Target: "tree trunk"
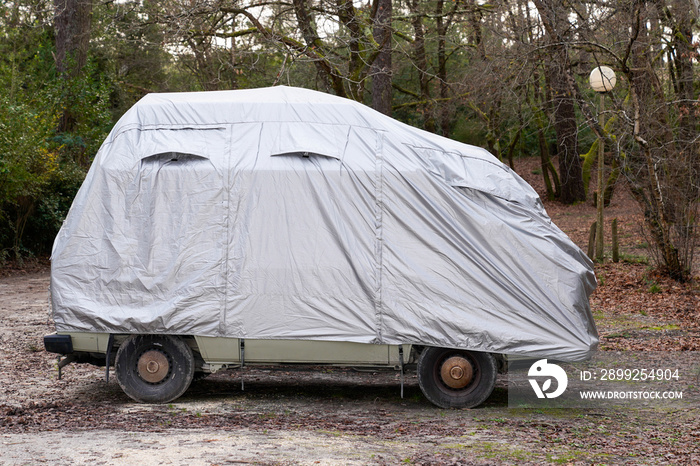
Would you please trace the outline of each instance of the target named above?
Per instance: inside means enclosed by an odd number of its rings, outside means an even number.
[[[316,27],[308,10],[306,0],[293,0],[293,6],[298,25],[306,44],[308,48],[313,49],[324,50],[324,46],[316,30]],[[343,79],[327,60],[321,59],[315,59],[313,62],[317,69],[325,87],[328,89],[333,89],[337,96],[347,97]]]
[[[392,33],[391,29],[392,9],[392,0],[375,0],[376,12],[374,18],[374,28],[373,32],[374,38],[380,47],[380,51],[371,66],[372,84],[372,107],[376,110],[386,115],[391,115],[392,92],[392,87],[391,83],[392,79],[391,41]]]
[[[688,273],[679,256],[679,251],[673,239],[673,226],[683,219],[678,218],[680,200],[676,195],[683,187],[684,180],[679,180],[677,175],[678,165],[680,155],[675,143],[662,85],[654,71],[649,49],[650,38],[642,12],[643,4],[637,1],[634,5],[632,36],[630,47],[631,66],[624,65],[623,70],[630,83],[631,101],[634,112],[634,137],[640,148],[631,154],[627,163],[637,167],[639,175],[633,180],[632,191],[636,198],[644,207],[645,220],[669,275],[682,281]]]
[[[67,79],[76,77],[86,64],[90,39],[92,6],[92,0],[54,0],[54,23],[56,50],[55,59],[57,71]],[[75,128],[76,119],[71,110],[69,103],[64,109],[57,128],[58,132],[70,132]]]
[[[436,1],[436,26],[438,37],[438,45],[437,43],[439,93],[441,101],[444,102],[440,107],[439,116],[441,133],[445,137],[449,137],[450,123],[450,111],[447,103],[449,88],[447,82],[447,65],[446,42],[446,36],[450,21],[444,19],[444,4],[443,0]]]
[[[539,74],[535,73],[533,97],[528,95],[528,102],[533,113],[535,122],[537,127],[537,134],[539,149],[542,173],[545,184],[547,196],[547,200],[553,200],[560,195],[560,183],[558,175],[551,160],[548,144],[545,137],[545,127],[546,115],[543,115],[543,109],[544,105],[541,104],[542,98],[539,86]]]
[[[57,68],[60,73],[66,73],[71,77],[77,75],[86,63],[90,37],[92,6],[92,0],[54,0],[54,23],[56,47],[55,59]]]
[[[569,82],[570,76],[570,63],[566,46],[567,38],[563,36],[568,24],[566,20],[568,12],[562,3],[552,0],[536,0],[535,3],[542,18],[549,39],[551,54],[547,70],[553,93],[553,105],[554,125],[557,137],[557,153],[559,157],[559,171],[561,186],[561,195],[560,199],[563,203],[570,204],[585,200],[585,191],[582,176],[582,168],[578,150],[578,127],[576,119],[575,102],[570,90]]]
[[[357,12],[352,0],[338,0],[338,17],[341,22],[349,31],[349,36],[347,44],[349,54],[348,65],[348,75],[347,84],[349,97],[354,100],[362,102],[364,93],[364,79],[367,73],[367,68],[364,62],[363,51],[363,26]]]
[[[415,65],[419,74],[419,78],[418,82],[420,91],[419,96],[420,101],[425,102],[418,107],[424,119],[423,128],[430,132],[436,132],[436,125],[433,113],[433,105],[430,93],[428,68],[425,45],[425,30],[423,22],[423,15],[419,9],[421,4],[420,0],[413,0],[408,3],[412,17],[412,24],[414,32],[413,51]]]
[[[568,91],[567,81],[568,77],[565,69],[562,69],[561,64],[567,62],[564,60],[565,50],[560,50],[557,55],[562,61],[558,59],[552,60],[550,68],[551,79],[554,89],[553,101],[554,107],[554,125],[557,137],[557,153],[559,157],[559,171],[561,179],[561,201],[566,204],[571,204],[575,202],[585,200],[585,191],[583,183],[581,162],[578,151],[578,128],[576,117],[574,101]]]

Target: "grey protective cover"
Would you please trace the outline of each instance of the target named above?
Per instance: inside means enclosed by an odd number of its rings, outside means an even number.
[[[548,217],[536,192],[509,168],[486,151],[410,127],[354,101],[314,91],[280,86],[261,89],[191,93],[148,94],[121,118],[102,145],[53,245],[51,291],[56,329],[61,332],[147,333],[234,337],[250,339],[294,339],[389,344],[407,343],[571,360],[586,359],[597,346],[598,338],[588,299],[596,284],[591,261]]]

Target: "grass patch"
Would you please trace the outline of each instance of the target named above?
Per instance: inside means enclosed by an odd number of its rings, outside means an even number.
[[[678,325],[674,324],[669,324],[660,326],[645,327],[641,327],[644,329],[655,330],[659,331],[666,330],[677,330],[681,328]]]
[[[660,286],[658,284],[654,282],[649,286],[648,291],[651,294],[656,294],[661,292],[662,290]]]
[[[624,253],[620,253],[620,261],[631,264],[638,264],[649,265],[649,257],[643,255],[639,255]]]
[[[554,447],[554,451],[543,452],[530,450],[528,446],[522,447],[514,445],[511,443],[487,441],[479,441],[469,444],[448,444],[441,446],[448,451],[454,452],[462,450],[465,453],[471,453],[476,458],[483,460],[492,460],[496,459],[501,462],[517,464],[522,463],[542,463],[565,464],[580,461],[590,461],[596,458],[602,459],[608,455],[588,452],[584,444],[579,447],[562,449],[563,445]]]

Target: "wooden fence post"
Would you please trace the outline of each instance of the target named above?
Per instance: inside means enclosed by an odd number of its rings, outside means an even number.
[[[616,217],[612,221],[612,261],[616,263],[619,261],[619,254],[618,231],[618,222]]]
[[[594,221],[590,228],[588,244],[588,249],[587,254],[590,259],[594,261],[595,249],[596,231],[597,227],[597,223],[598,222]]]

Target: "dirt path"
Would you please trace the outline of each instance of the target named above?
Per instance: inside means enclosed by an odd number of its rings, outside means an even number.
[[[126,432],[104,430],[71,432],[67,433],[51,432],[41,434],[41,443],[37,442],[37,434],[10,434],[2,435],[3,460],[11,464],[29,464],[44,463],[54,465],[85,464],[93,465],[117,463],[147,465],[174,464],[186,464],[191,466],[219,464],[256,464],[260,462],[283,464],[335,464],[362,465],[374,461],[401,462],[401,457],[409,458],[417,446],[353,436],[337,438],[325,433],[305,432],[303,436],[295,432],[276,431],[260,432],[242,428],[235,431],[204,429],[174,429],[159,433]]]

